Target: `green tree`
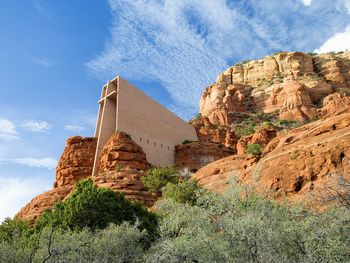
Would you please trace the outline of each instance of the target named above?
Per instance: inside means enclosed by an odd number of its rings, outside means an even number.
[[[185,180],[176,184],[172,183],[168,183],[165,187],[163,191],[162,190],[163,197],[168,198],[170,198],[177,202],[184,203],[195,204],[197,197],[196,193],[200,188],[193,180],[189,179],[190,180]]]
[[[146,229],[152,233],[155,229],[157,220],[155,214],[149,212],[139,204],[131,202],[125,199],[124,194],[119,192],[115,192],[106,188],[99,188],[95,186],[91,179],[83,180],[78,182],[74,191],[65,201],[59,202],[50,210],[46,210],[40,217],[36,224],[37,229],[49,225],[65,229],[69,229],[80,230],[86,227],[93,230],[98,229],[102,229],[106,227],[111,223],[120,224],[125,221],[131,222],[140,221],[140,229]]]
[[[179,180],[179,176],[177,170],[173,167],[155,167],[153,168],[152,168],[148,171],[146,176],[141,177],[141,181],[146,188],[151,192],[161,192],[161,189],[168,183],[172,183],[176,184]]]

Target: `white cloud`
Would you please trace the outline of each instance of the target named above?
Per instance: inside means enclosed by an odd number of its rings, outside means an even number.
[[[56,160],[52,158],[38,158],[26,157],[24,158],[15,158],[11,159],[7,158],[0,158],[0,163],[9,164],[13,164],[26,166],[34,168],[41,168],[50,169],[55,169],[55,168],[57,164],[57,160]]]
[[[23,179],[21,178],[5,177],[1,176],[0,179],[0,222],[2,222],[4,218],[8,217],[12,217],[28,202],[35,196],[49,189],[51,185],[50,181],[39,178],[27,178]]]
[[[111,28],[111,37],[106,42],[104,51],[96,58],[87,63],[87,67],[100,78],[104,80],[112,78],[116,75],[120,75],[130,80],[145,81],[155,81],[161,84],[171,96],[174,103],[171,107],[181,113],[191,116],[198,111],[198,102],[204,88],[214,82],[217,74],[229,66],[233,62],[261,57],[279,50],[311,50],[320,45],[320,39],[325,39],[344,27],[350,18],[344,8],[344,0],[337,0],[335,5],[330,5],[323,1],[314,1],[310,7],[306,8],[294,1],[286,1],[274,0],[269,1],[183,0],[165,0],[161,1],[153,0],[130,1],[126,0],[109,0],[110,5],[113,15],[113,24]]]
[[[16,130],[16,127],[12,121],[6,119],[0,118],[0,140],[4,140],[9,141],[18,140],[19,138],[18,134]]]
[[[37,64],[46,68],[49,68],[54,66],[58,63],[56,61],[48,58],[42,58],[31,56],[31,60],[36,64]]]
[[[52,14],[48,5],[48,1],[44,0],[32,0],[32,3],[37,16],[40,18],[45,19],[50,19],[52,16]]]
[[[310,6],[312,4],[312,0],[301,0],[305,6]]]
[[[342,32],[336,34],[329,39],[319,48],[314,51],[318,53],[323,53],[333,51],[341,51],[350,50],[350,26],[349,26],[344,30],[346,31]]]
[[[52,128],[53,126],[45,121],[27,120],[28,121],[24,121],[21,125],[21,127],[30,131],[37,132],[45,132]]]
[[[64,129],[70,131],[79,132],[84,130],[86,129],[82,126],[76,125],[66,125],[65,124]]]

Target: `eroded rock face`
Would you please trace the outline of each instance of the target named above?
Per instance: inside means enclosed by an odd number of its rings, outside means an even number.
[[[214,143],[206,142],[194,142],[182,145],[177,145],[175,149],[175,166],[181,170],[187,168],[191,171],[194,172],[206,165],[214,161],[225,157],[234,154],[234,150],[225,147],[225,146]]]
[[[111,137],[103,148],[100,155],[99,159],[98,174],[107,171],[112,171],[122,169],[147,170],[150,166],[146,159],[146,155],[143,151],[141,147],[133,141],[129,135],[124,132],[115,132]]]
[[[231,67],[219,75],[215,83],[206,89],[200,101],[200,112],[203,117],[207,117],[212,124],[218,124],[228,126],[234,121],[238,121],[235,117],[234,112],[257,112],[262,111],[266,113],[281,111],[280,119],[300,121],[308,121],[317,117],[317,109],[321,100],[325,97],[334,92],[341,92],[350,95],[350,51],[335,55],[327,54],[312,56],[299,52],[283,52],[278,54],[266,57],[262,60],[252,61],[235,65]]]
[[[255,157],[246,155],[242,155],[235,155],[220,159],[205,166],[197,171],[192,177],[198,184],[206,189],[217,192],[221,192],[227,189],[231,181],[236,179],[234,178],[242,178],[246,170],[256,163],[257,159]]]
[[[56,169],[57,173],[54,188],[32,199],[16,216],[18,218],[32,220],[36,220],[41,213],[46,209],[52,207],[57,201],[62,200],[73,190],[76,182],[81,179],[92,178],[97,186],[109,188],[113,190],[123,192],[127,199],[140,202],[146,205],[152,205],[156,198],[156,196],[149,194],[140,181],[140,177],[146,175],[142,170],[148,169],[149,165],[146,159],[146,155],[138,145],[125,133],[117,132],[111,136],[101,152],[99,163],[99,170],[97,176],[92,177],[92,170],[96,146],[96,138],[83,138],[78,136],[69,138],[63,153],[59,161]]]
[[[127,169],[123,169],[119,171],[107,171],[100,173],[95,177],[93,177],[94,182],[100,187],[108,188],[119,192],[123,192],[126,198],[133,201],[137,201],[147,206],[151,206],[155,202],[158,197],[156,194],[150,194],[147,190],[143,185],[140,180],[141,176],[146,176],[145,172],[134,170]]]
[[[277,131],[274,129],[262,128],[264,129],[260,129],[253,134],[239,139],[236,146],[236,150],[237,154],[245,154],[245,151],[249,143],[250,144],[258,144],[262,146],[262,148],[265,148],[268,143],[277,136]]]
[[[345,112],[349,112],[350,110],[350,97],[346,95],[337,93],[334,93],[324,98],[322,103],[323,107],[318,112],[320,117],[324,119],[329,117],[338,115]]]
[[[62,200],[71,192],[72,188],[71,186],[67,185],[66,186],[58,187],[59,188],[54,188],[35,197],[17,213],[15,217],[21,219],[23,219],[31,221],[35,221],[40,215],[43,212],[47,209],[52,208],[54,204],[58,201]]]
[[[54,184],[55,188],[63,186],[68,185],[72,186],[78,181],[82,179],[90,177],[92,173],[97,141],[96,138],[75,136],[70,138],[66,141],[66,145],[63,153],[57,165],[56,170],[56,180]]]
[[[191,124],[195,127],[199,141],[202,142],[210,142],[220,144],[226,147],[234,149],[237,141],[237,138],[231,128],[226,126],[222,126],[218,127],[212,124],[211,123],[207,117],[205,117],[198,120],[192,121]]]
[[[204,187],[213,190],[222,190],[227,188],[227,182],[235,178],[242,183],[258,184],[258,190],[262,192],[268,191],[276,198],[283,196],[292,201],[301,201],[305,202],[318,195],[325,185],[335,181],[340,176],[349,176],[350,166],[350,113],[344,113],[326,119],[322,119],[292,130],[285,134],[281,134],[270,141],[263,153],[262,158],[257,161],[246,164],[244,155],[237,155],[219,160],[208,165],[200,169],[193,177]]]

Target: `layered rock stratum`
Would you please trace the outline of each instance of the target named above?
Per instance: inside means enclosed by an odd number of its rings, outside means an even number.
[[[259,60],[243,62],[229,68],[218,76],[216,82],[205,90],[199,104],[200,114],[190,122],[196,130],[199,142],[189,142],[176,146],[175,155],[175,163],[178,170],[188,169],[194,173],[193,178],[201,187],[219,192],[226,190],[232,180],[255,186],[256,191],[268,192],[273,198],[306,203],[311,201],[326,185],[334,183],[340,176],[350,177],[350,52],[344,52],[324,54],[307,54],[299,52],[281,52]],[[128,199],[140,202],[150,207],[158,197],[149,193],[142,184],[140,178],[146,175],[147,170],[151,167],[141,147],[131,140],[130,136],[122,132],[116,132],[107,142],[97,159],[98,166],[96,175],[92,177],[92,170],[96,149],[96,138],[71,137],[67,141],[66,146],[57,166],[54,188],[34,198],[16,214],[18,218],[34,220],[46,209],[52,207],[56,201],[66,199],[77,181],[86,178],[92,178],[96,185],[123,192]],[[248,145],[258,145],[261,149],[261,154],[252,155],[247,153]]]

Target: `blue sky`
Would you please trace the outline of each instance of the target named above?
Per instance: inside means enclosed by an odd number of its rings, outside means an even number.
[[[56,162],[63,150],[66,138],[73,135],[92,136],[97,112],[97,102],[102,84],[117,75],[121,75],[158,101],[184,118],[192,117],[198,110],[197,106],[203,89],[214,81],[217,74],[229,66],[241,60],[256,59],[280,50],[325,51],[350,49],[350,0],[277,0],[185,0],[109,0],[84,1],[80,0],[1,0],[0,6],[0,219],[11,216],[35,195],[51,188],[54,179]]]

